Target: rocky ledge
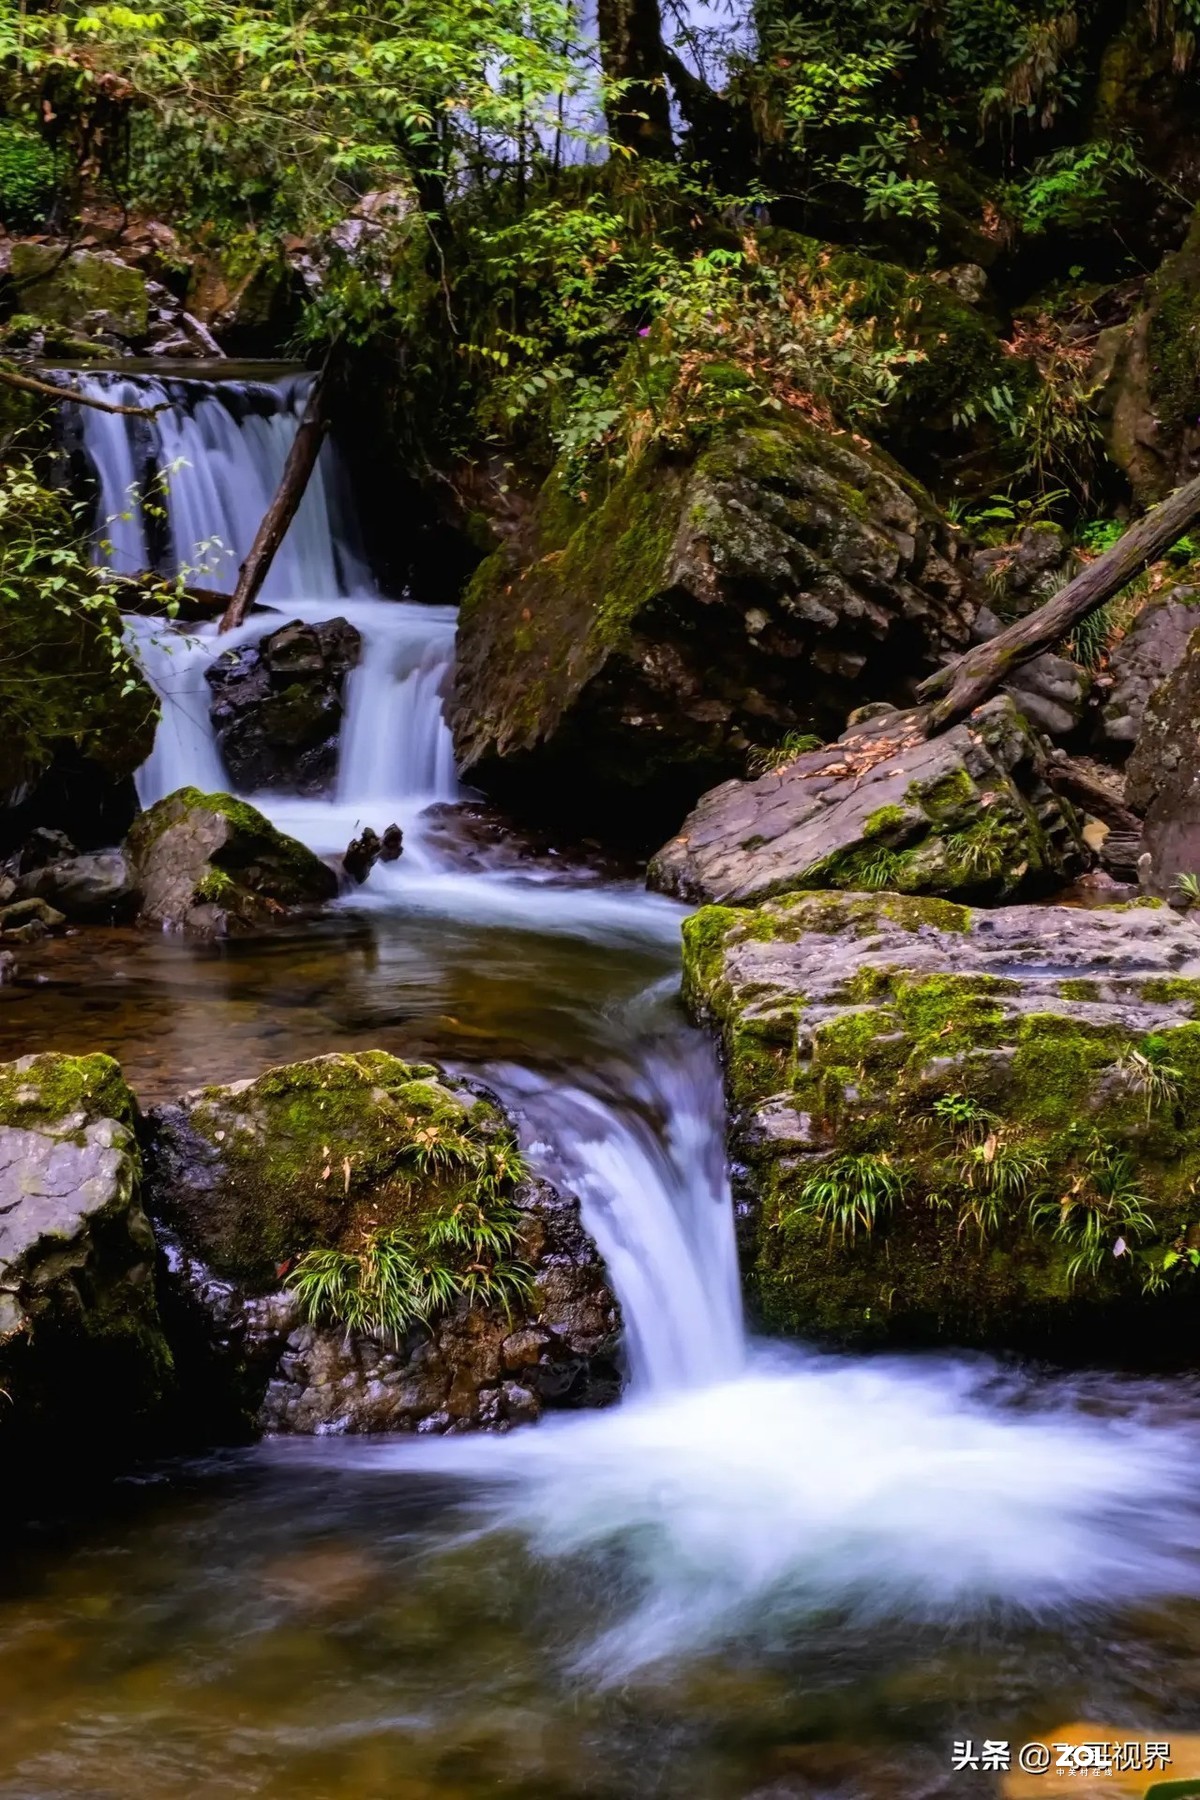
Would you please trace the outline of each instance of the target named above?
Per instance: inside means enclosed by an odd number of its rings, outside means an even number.
[[[717,1032],[723,1053],[742,1244],[752,1306],[767,1329],[843,1342],[964,1343],[1139,1362],[1190,1347],[1200,1230],[1200,928],[1155,901],[1089,912],[1054,907],[976,911],[949,902],[887,894],[800,893],[749,910],[709,906],[685,923],[685,985],[690,1008]]]
[[[758,780],[728,782],[703,797],[677,835],[651,860],[649,885],[686,900],[749,904],[796,888],[874,888],[981,899],[1009,898],[1051,889],[1084,866],[1085,853],[1074,812],[1044,783],[1044,747],[1008,696],[1001,696],[978,708],[968,719],[938,737],[925,738],[921,713],[871,709],[874,716],[848,730],[836,743],[803,752]]]

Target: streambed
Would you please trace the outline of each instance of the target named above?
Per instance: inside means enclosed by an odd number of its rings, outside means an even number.
[[[336,506],[336,472],[313,494],[269,597],[282,618],[352,617],[365,642],[348,700],[338,787],[329,801],[260,798],[277,822],[328,854],[361,822],[403,824],[405,856],[323,917],[252,942],[204,946],[127,931],[93,931],[36,948],[0,998],[0,1056],[40,1049],[111,1050],[145,1101],[326,1050],[377,1047],[471,1068],[515,1108],[532,1161],[579,1194],[625,1312],[630,1381],[620,1407],[498,1437],[283,1441],[141,1471],[87,1525],[34,1529],[0,1588],[0,1798],[282,1796],[319,1800],[610,1800],[957,1795],[998,1791],[995,1776],[951,1773],[952,1739],[1042,1737],[1071,1717],[1110,1721],[1115,1735],[1171,1737],[1200,1713],[1200,1388],[1097,1374],[1064,1379],[979,1358],[841,1358],[747,1341],[742,1322],[716,1060],[678,1007],[678,908],[582,870],[530,868],[502,845],[481,864],[447,854],[428,809],[460,798],[441,713],[453,620],[373,595]],[[189,533],[243,544],[253,485],[285,451],[296,392],[228,407],[210,392],[181,401],[163,429],[186,463],[171,492],[175,555]],[[167,710],[142,799],[214,777],[202,675],[212,643],[151,638],[135,627]],[[120,491],[125,426],[98,414],[85,425],[103,492]],[[148,547],[130,537],[118,552],[134,566]]]

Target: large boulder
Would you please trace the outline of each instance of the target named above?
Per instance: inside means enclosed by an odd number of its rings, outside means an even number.
[[[1105,681],[1106,690],[1096,733],[1104,745],[1117,753],[1126,753],[1136,744],[1151,695],[1181,663],[1191,634],[1200,624],[1200,591],[1183,585],[1152,599],[1135,618],[1127,632],[1110,653]]]
[[[1137,742],[1126,768],[1126,792],[1129,805],[1144,815],[1144,852],[1151,858],[1145,879],[1150,890],[1163,896],[1171,892],[1181,876],[1200,875],[1200,742],[1197,737],[1197,720],[1200,716],[1200,630],[1191,635],[1185,654],[1173,673],[1155,690],[1147,704]]]
[[[43,1054],[0,1066],[0,1439],[6,1474],[6,1501],[38,1471],[47,1476],[73,1462],[82,1476],[143,1444],[160,1423],[172,1381],[172,1363],[157,1306],[154,1238],[141,1204],[141,1161],[134,1134],[135,1104],[117,1065],[108,1057]]]
[[[109,250],[76,250],[64,255],[64,246],[46,242],[18,242],[12,247],[10,272],[20,289],[23,310],[59,325],[136,341],[146,337],[149,320],[147,288],[143,275]]]
[[[298,1431],[449,1430],[535,1419],[545,1405],[595,1405],[616,1397],[618,1312],[598,1253],[582,1227],[577,1202],[529,1176],[519,1158],[509,1122],[490,1094],[428,1065],[409,1065],[381,1052],[333,1055],[270,1070],[253,1082],[202,1089],[152,1114],[153,1210],[170,1248],[179,1311],[192,1317],[193,1361],[207,1368],[206,1386],[229,1388],[256,1429]],[[347,1267],[398,1231],[414,1264],[446,1287],[443,1301],[394,1330],[311,1309],[295,1287],[312,1253],[331,1254]],[[480,1218],[504,1235],[507,1247],[490,1247],[487,1229],[474,1244],[446,1237],[446,1221]]]
[[[207,669],[206,678],[213,691],[211,716],[224,765],[234,785],[241,791],[278,790],[314,795],[327,791],[336,776],[345,678],[359,660],[361,641],[358,631],[343,618],[317,624],[289,623],[258,641],[221,654]]]
[[[255,930],[280,919],[290,909],[324,902],[336,895],[338,883],[333,871],[302,843],[281,833],[253,806],[224,794],[207,794],[185,787],[159,801],[136,819],[125,843],[125,856],[133,883],[141,896],[141,919],[210,936],[224,936]]]
[[[798,888],[886,888],[902,892],[998,899],[1057,885],[1083,865],[1084,852],[1074,814],[1044,783],[1041,746],[1007,696],[988,701],[950,731],[925,739],[921,712],[884,712],[849,730],[836,743],[812,750],[751,782],[732,781],[704,796],[676,835],[650,862],[649,885],[685,900],[746,904]]]
[[[1200,928],[1153,901],[1091,912],[1049,907],[974,911],[948,902],[886,894],[799,893],[755,909],[705,908],[685,923],[685,993],[694,1013],[713,1027],[722,1047],[744,1259],[754,1312],[768,1329],[847,1342],[966,1343],[1135,1360],[1172,1346],[1194,1356],[1195,1189],[1200,1168]]]
[[[669,828],[706,787],[743,769],[749,746],[775,743],[792,730],[829,736],[862,699],[909,700],[916,680],[967,639],[970,616],[950,534],[925,492],[864,440],[790,419],[733,431],[692,457],[648,453],[607,493],[576,504],[552,475],[539,503],[532,548],[500,550],[479,569],[462,604],[453,716],[457,753],[469,779],[509,802],[630,831]]]

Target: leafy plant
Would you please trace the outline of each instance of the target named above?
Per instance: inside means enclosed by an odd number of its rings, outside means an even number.
[[[815,1218],[820,1225],[829,1227],[831,1244],[836,1236],[843,1244],[854,1241],[860,1231],[869,1238],[905,1193],[905,1178],[885,1154],[846,1154],[823,1164],[802,1181],[793,1207],[782,1218],[784,1226],[797,1218]]]
[[[1176,877],[1173,885],[1190,905],[1200,904],[1200,875],[1194,872],[1188,871],[1180,874]]]
[[[349,1333],[361,1333],[399,1343],[413,1324],[427,1322],[439,1305],[439,1296],[449,1298],[443,1270],[434,1275],[420,1264],[411,1238],[400,1228],[365,1235],[358,1250],[313,1249],[301,1256],[285,1278],[308,1323],[342,1326]]]
[[[1116,1066],[1127,1086],[1144,1097],[1146,1119],[1150,1119],[1157,1108],[1174,1105],[1178,1099],[1182,1073],[1180,1069],[1166,1060],[1164,1054],[1155,1044],[1153,1039],[1147,1039],[1143,1050],[1131,1048],[1122,1054]]]
[[[815,734],[793,731],[785,734],[778,744],[769,747],[757,746],[748,751],[746,763],[748,777],[754,778],[787,766],[802,754],[823,747],[823,740]]]
[[[1149,1234],[1154,1226],[1146,1210],[1148,1199],[1136,1186],[1134,1161],[1130,1154],[1097,1136],[1083,1158],[1083,1167],[1078,1170],[1067,1190],[1056,1200],[1038,1202],[1031,1208],[1031,1222],[1035,1228],[1050,1228],[1054,1237],[1076,1247],[1067,1267],[1068,1284],[1074,1287],[1081,1275],[1096,1276],[1110,1257],[1127,1254],[1127,1240]]]
[[[953,1093],[939,1097],[934,1103],[931,1110],[935,1118],[951,1127],[955,1134],[964,1136],[968,1141],[973,1140],[990,1122],[990,1116],[986,1109],[973,1097],[959,1093]]]
[[[1019,1146],[1005,1143],[995,1131],[990,1131],[983,1141],[965,1144],[953,1162],[957,1178],[970,1197],[960,1212],[958,1229],[960,1233],[970,1225],[976,1228],[981,1242],[998,1228],[1015,1205],[1028,1199],[1046,1173],[1045,1159]]]

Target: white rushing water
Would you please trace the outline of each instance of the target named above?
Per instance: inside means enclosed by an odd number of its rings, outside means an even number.
[[[471,1532],[520,1533],[544,1557],[623,1556],[618,1599],[578,1659],[589,1680],[618,1679],[657,1658],[695,1652],[731,1633],[771,1630],[815,1612],[943,1617],[1006,1604],[1038,1612],[1199,1590],[1195,1432],[1154,1418],[1155,1396],[1133,1384],[1096,1394],[1000,1377],[983,1359],[850,1360],[745,1344],[730,1197],[724,1165],[719,1078],[710,1048],[678,1019],[668,981],[604,1026],[593,1062],[551,1077],[505,1064],[488,1072],[522,1117],[535,1159],[579,1196],[623,1307],[632,1380],[628,1400],[608,1413],[556,1419],[506,1438],[426,1439],[337,1447],[335,1455],[392,1477],[453,1476],[471,1499]],[[363,633],[364,657],[349,686],[338,790],[327,802],[252,795],[275,820],[326,854],[341,850],[359,823],[403,823],[407,847],[398,865],[377,867],[350,903],[365,913],[431,914],[529,932],[531,984],[538,982],[538,934],[571,933],[594,944],[598,967],[614,943],[675,941],[681,909],[638,891],[498,869],[469,874],[441,858],[420,824],[426,806],[459,795],[442,707],[453,644],[452,613],[378,599],[354,553],[330,458],[273,572],[269,595],[278,619],[347,617]],[[221,538],[225,583],[247,547],[294,428],[299,388],[283,384],[276,397],[183,399],[158,422],[159,457],[186,459],[171,481],[168,505],[173,554],[186,560],[193,542]],[[165,709],[157,744],[139,784],[146,803],[182,784],[226,785],[209,721],[204,670],[216,651],[263,633],[262,615],[218,645],[212,633],[185,639],[140,620],[130,628]],[[131,423],[95,415],[83,429],[110,510],[147,454]],[[142,566],[150,548],[137,510],[113,535],[119,567]],[[121,398],[148,398],[142,378],[123,378]],[[319,1456],[319,1447],[290,1445],[281,1455]]]

